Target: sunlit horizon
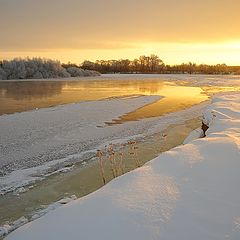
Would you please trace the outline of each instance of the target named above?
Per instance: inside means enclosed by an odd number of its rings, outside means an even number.
[[[40,1],[34,0],[2,0],[0,4],[0,28],[5,30],[1,36],[0,59],[8,59],[30,57],[39,57],[59,60],[64,63],[70,62],[79,64],[85,60],[96,61],[94,60],[127,59],[132,60],[142,55],[156,54],[167,64],[171,65],[192,62],[199,64],[224,64],[235,66],[240,66],[240,34],[238,30],[240,22],[239,14],[240,2],[235,0],[204,0],[200,1],[196,0],[173,1],[151,0],[147,1],[143,0],[121,1],[116,0],[110,1],[106,0],[102,1],[94,0],[89,1],[77,0],[54,0],[50,1],[44,0]]]
[[[3,52],[1,58],[9,60],[14,58],[37,57],[55,59],[59,60],[64,63],[70,62],[79,64],[86,60],[94,61],[99,60],[124,59],[128,59],[132,60],[142,55],[156,54],[163,60],[165,64],[170,64],[170,65],[192,62],[199,64],[225,64],[235,66],[240,66],[240,42],[232,42],[218,43],[145,43],[134,43],[132,48],[108,49],[67,49],[51,50],[47,49],[39,51],[23,51]]]

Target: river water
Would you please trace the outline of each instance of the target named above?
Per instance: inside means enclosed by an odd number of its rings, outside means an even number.
[[[5,114],[10,114],[16,112],[20,112],[29,110],[54,106],[62,104],[72,103],[85,101],[100,100],[108,98],[113,98],[134,96],[143,95],[159,95],[165,97],[151,105],[146,106],[122,119],[122,120],[133,120],[151,117],[160,116],[166,113],[186,108],[190,106],[198,103],[207,99],[207,97],[200,87],[182,86],[178,85],[174,82],[165,81],[161,78],[157,79],[146,78],[145,80],[105,80],[101,78],[100,80],[92,80],[92,79],[76,81],[24,81],[18,82],[10,81],[0,82],[0,115]]]

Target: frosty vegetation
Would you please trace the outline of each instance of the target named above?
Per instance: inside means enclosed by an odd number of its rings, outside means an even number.
[[[81,67],[84,69],[93,70],[97,71],[101,73],[147,73],[170,74],[187,74],[185,73],[192,74],[240,74],[240,66],[228,66],[225,64],[220,64],[212,65],[202,64],[198,65],[192,62],[179,64],[177,65],[173,65],[165,64],[156,54],[152,54],[148,56],[143,55],[133,60],[126,59],[110,60],[97,60],[93,62],[87,60],[82,63]]]
[[[56,78],[80,77],[85,76],[98,76],[99,74],[98,72],[89,70],[84,70],[76,66],[69,67],[65,68],[65,67],[61,65],[60,61],[52,60],[48,59],[34,58],[30,59],[30,58],[23,59],[18,58],[8,61],[6,60],[0,61],[0,80],[15,79],[33,79]]]

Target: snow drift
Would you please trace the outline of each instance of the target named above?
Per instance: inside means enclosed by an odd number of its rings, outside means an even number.
[[[6,240],[18,240],[67,239],[72,240],[83,239],[100,240],[135,239],[140,240],[152,239],[177,240],[193,239],[197,240],[208,239],[240,239],[240,193],[239,188],[240,176],[239,172],[240,166],[240,94],[236,93],[231,95],[215,97],[212,104],[205,110],[204,121],[208,124],[209,128],[206,133],[206,137],[194,140],[185,145],[182,145],[162,154],[158,157],[142,167],[115,179],[101,189],[83,198],[73,201],[66,205],[55,210],[36,220],[21,227],[6,237]]]

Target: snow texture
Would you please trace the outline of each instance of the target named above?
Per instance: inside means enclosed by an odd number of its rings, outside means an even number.
[[[194,140],[162,154],[142,167],[115,179],[99,190],[87,196],[69,203],[55,210],[36,220],[21,227],[6,237],[6,240],[20,240],[65,239],[74,240],[81,239],[114,240],[131,239],[141,240],[152,239],[177,240],[193,239],[198,240],[209,239],[214,240],[225,239],[240,240],[240,210],[239,206],[240,198],[239,186],[240,178],[240,94],[236,93],[231,95],[217,97],[213,99],[213,103],[208,107],[204,115],[205,119],[210,119],[206,137]]]
[[[25,186],[30,184],[34,184],[37,180],[41,180],[46,176],[76,162],[95,156],[95,152],[97,148],[103,148],[108,142],[111,143],[122,141],[126,141],[136,136],[152,134],[161,131],[171,124],[184,122],[185,120],[194,118],[200,114],[203,108],[206,103],[176,113],[172,113],[161,117],[148,119],[110,126],[106,125],[105,122],[109,122],[131,111],[160,99],[162,97],[156,96],[140,96],[142,97],[103,100],[78,103],[31,111],[0,116],[0,128],[1,132],[0,141],[0,168],[2,172],[2,177],[0,177],[0,194],[4,194]]]
[[[23,216],[23,217],[20,218],[12,223],[11,225],[7,224],[6,224],[2,226],[0,226],[0,237],[4,236],[8,234],[18,228],[22,226],[28,222],[28,219]]]
[[[202,129],[200,128],[193,130],[189,135],[184,141],[183,144],[186,144],[196,139],[204,137],[204,133]]]
[[[131,130],[131,124],[123,126],[119,125],[115,127],[106,126],[105,123],[126,113],[136,110],[136,109],[160,99],[160,96],[142,96],[134,98],[84,102],[76,104],[70,104],[49,108],[7,115],[0,116],[0,127],[1,131],[0,146],[0,166],[2,173],[7,175],[0,178],[0,190],[2,193],[14,190],[14,188],[23,186],[36,180],[41,180],[43,173],[47,174],[55,171],[64,166],[64,162],[77,161],[84,155],[90,155],[91,151],[100,144],[117,136],[128,136],[128,130],[133,134],[135,129]]]
[[[70,196],[72,197],[66,197],[54,203],[53,203],[46,207],[44,206],[41,207],[44,208],[38,211],[31,217],[31,221],[35,220],[41,217],[47,213],[59,207],[72,201],[77,199],[78,198],[74,195]],[[29,221],[26,217],[22,216],[22,217],[15,221],[11,223],[8,223],[2,226],[0,226],[0,237],[2,237],[7,235],[11,232],[27,223]]]

